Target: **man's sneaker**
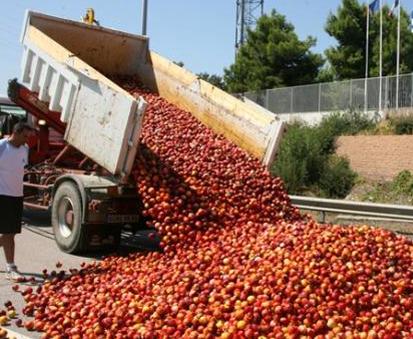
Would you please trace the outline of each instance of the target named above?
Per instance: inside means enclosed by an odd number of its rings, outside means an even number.
[[[23,281],[25,280],[24,276],[22,276],[18,271],[16,266],[15,268],[7,269],[6,272],[6,279],[11,280],[17,282]]]

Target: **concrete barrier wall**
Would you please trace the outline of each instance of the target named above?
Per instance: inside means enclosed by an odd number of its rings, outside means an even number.
[[[323,112],[307,112],[285,113],[274,113],[281,121],[288,123],[292,123],[296,121],[301,121],[313,126],[319,124],[324,117],[340,112],[344,115],[346,111],[325,111]],[[413,108],[401,108],[397,110],[395,109],[385,109],[379,116],[381,120],[387,117],[410,116],[413,114]],[[366,113],[372,118],[376,117],[377,119],[379,113],[373,110]]]
[[[336,143],[337,147],[336,153],[349,159],[352,169],[365,178],[375,180],[392,180],[401,170],[408,170],[413,171],[413,135],[380,135],[378,136],[342,136],[338,138]]]
[[[294,113],[276,113],[275,115],[282,121],[288,123],[292,123],[298,121],[304,122],[309,125],[312,126],[319,124],[324,117],[337,113],[337,111],[328,111],[324,112],[310,112],[298,113],[300,112]],[[368,111],[368,115],[373,118],[377,113],[374,111]],[[341,113],[345,113],[344,111]]]

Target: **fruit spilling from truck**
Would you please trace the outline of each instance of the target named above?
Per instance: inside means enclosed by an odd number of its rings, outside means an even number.
[[[55,108],[66,113],[64,140],[120,181],[116,189],[134,185],[140,202],[140,212],[149,228],[161,238],[160,250],[123,256],[110,256],[99,262],[88,264],[66,275],[51,277],[36,291],[24,290],[25,305],[23,313],[34,318],[24,323],[25,328],[44,332],[43,337],[97,338],[322,338],[403,338],[413,336],[413,243],[405,238],[384,230],[363,226],[320,225],[299,213],[291,204],[280,179],[272,177],[263,164],[271,162],[276,142],[270,135],[276,131],[276,124],[266,112],[247,102],[243,102],[197,79],[189,73],[142,47],[148,41],[117,32],[32,13],[26,29],[26,45],[40,59],[39,44],[48,54],[47,62],[64,62],[67,67],[61,70],[66,82],[81,81],[65,92],[63,87]],[[145,102],[145,111],[138,139],[135,127],[128,131],[129,138],[118,143],[132,151],[137,144],[132,163],[127,155],[106,160],[96,149],[73,138],[82,136],[82,125],[71,108],[79,104],[79,99],[89,92],[75,92],[84,87],[95,93],[115,92],[127,112],[135,113],[139,102]],[[119,38],[127,53],[132,51],[143,59],[119,63],[123,50],[105,50],[105,42],[114,35]],[[46,67],[44,76],[28,76],[26,85],[32,93],[40,91],[48,72]],[[62,197],[64,204],[55,212],[64,211],[63,223],[69,233],[74,211]],[[85,50],[76,36],[80,33],[87,41],[89,32],[100,48]],[[94,115],[101,127],[111,123],[112,112],[106,110],[102,116]],[[73,172],[65,166],[63,175],[75,189],[59,195],[76,193]],[[98,143],[103,136],[108,148],[115,135],[94,134]],[[68,59],[62,58],[62,45],[69,50]],[[65,112],[62,98],[71,103]],[[29,74],[36,74],[36,67],[29,67]],[[87,126],[94,122],[83,115]],[[33,58],[31,65],[37,65],[38,59]],[[82,177],[83,183],[92,180]]]

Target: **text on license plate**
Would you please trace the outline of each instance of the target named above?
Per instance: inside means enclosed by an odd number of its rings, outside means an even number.
[[[107,223],[137,223],[139,220],[139,215],[108,215],[107,221],[109,222]]]

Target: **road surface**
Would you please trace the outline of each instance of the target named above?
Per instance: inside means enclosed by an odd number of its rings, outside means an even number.
[[[22,283],[20,287],[24,289],[25,285],[35,287],[42,282],[42,270],[47,269],[48,271],[75,268],[80,268],[81,262],[89,262],[101,259],[106,253],[93,253],[82,255],[72,255],[61,252],[55,243],[50,221],[50,215],[43,213],[26,213],[23,222],[22,233],[16,236],[16,254],[15,261],[21,273],[27,277],[34,277],[37,281],[33,283]],[[0,309],[5,309],[4,303],[10,300],[23,320],[26,318],[20,313],[25,303],[20,293],[13,292],[12,287],[15,283],[6,280],[4,274],[5,262],[3,250],[0,248]],[[140,231],[134,236],[126,232],[122,234],[122,241],[118,253],[122,255],[135,251],[140,251],[146,249],[156,249],[156,242],[147,237],[148,231]],[[41,334],[34,332],[29,332],[22,328],[18,328],[12,320],[9,326],[3,327],[11,330],[31,338],[40,338]],[[63,264],[62,268],[56,269],[56,263],[59,262]]]

